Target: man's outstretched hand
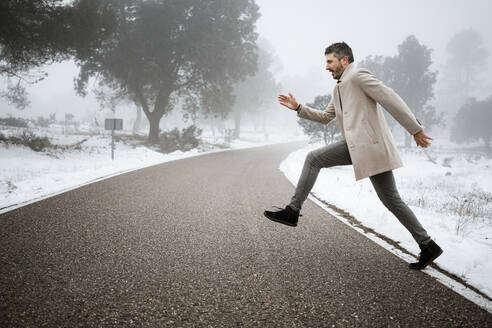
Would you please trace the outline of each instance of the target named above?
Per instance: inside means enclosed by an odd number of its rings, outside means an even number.
[[[278,98],[280,104],[292,110],[295,110],[298,106],[299,104],[291,93],[290,92],[288,96],[284,95],[279,95]]]
[[[417,133],[413,136],[417,146],[421,146],[421,147],[425,148],[431,145],[431,143],[427,140],[433,140],[432,138],[425,134],[425,133],[423,130]]]

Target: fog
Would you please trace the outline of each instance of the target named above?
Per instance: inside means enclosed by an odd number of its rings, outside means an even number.
[[[300,102],[309,102],[317,95],[330,93],[334,82],[324,68],[324,48],[333,42],[345,41],[352,47],[356,63],[369,55],[393,56],[397,54],[397,47],[408,35],[414,35],[423,44],[432,49],[433,70],[441,71],[448,58],[445,48],[451,37],[461,30],[472,27],[482,38],[484,46],[492,53],[492,42],[489,1],[484,0],[462,1],[439,1],[435,0],[401,1],[378,0],[368,1],[359,0],[342,2],[338,1],[314,0],[299,1],[289,0],[278,1],[266,0],[257,0],[260,10],[261,16],[257,22],[257,31],[259,36],[271,44],[275,58],[275,78],[282,86],[283,92],[292,92]],[[77,119],[95,115],[108,116],[108,113],[99,111],[99,105],[91,93],[85,98],[78,97],[73,90],[73,79],[78,71],[74,62],[64,62],[44,68],[49,75],[46,79],[28,88],[31,104],[26,110],[19,110],[0,99],[1,116],[10,115],[24,117],[46,116],[50,113],[58,112],[57,118],[61,120],[65,113],[73,113]],[[481,86],[473,95],[479,98],[491,95],[492,85],[491,73],[492,65],[492,56],[489,56],[480,78]],[[445,105],[440,94],[440,75],[438,75],[433,102],[438,111],[446,111]],[[134,106],[122,106],[117,109],[118,116],[133,120],[135,116]],[[286,111],[279,106],[273,110]],[[161,121],[165,125],[166,117]],[[1,88],[5,86],[3,80]]]

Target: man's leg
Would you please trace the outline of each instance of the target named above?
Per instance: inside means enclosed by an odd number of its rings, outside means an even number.
[[[418,220],[413,212],[405,203],[401,198],[398,192],[392,171],[388,171],[369,177],[375,189],[378,196],[383,203],[397,218],[413,236],[413,237],[419,245],[421,251],[418,262],[410,264],[410,268],[419,270],[424,268],[440,255],[442,254],[442,250],[429,236]]]
[[[344,140],[331,144],[310,152],[307,156],[305,160],[301,175],[298,182],[294,195],[291,199],[289,206],[296,211],[300,211],[304,202],[308,196],[316,180],[321,168],[326,168],[341,165],[350,165],[352,163],[346,142],[347,141]]]
[[[264,215],[269,219],[276,222],[291,226],[297,226],[298,218],[300,215],[300,210],[315,182],[321,168],[339,165],[347,165],[352,164],[351,160],[345,140],[343,140],[318,149],[309,153],[306,158],[302,172],[293,197],[290,204],[283,209],[276,211],[265,211]]]
[[[397,218],[413,236],[413,237],[419,245],[428,243],[431,239],[416,217],[412,210],[411,210],[401,198],[397,189],[392,170],[369,177],[379,198],[382,202]]]

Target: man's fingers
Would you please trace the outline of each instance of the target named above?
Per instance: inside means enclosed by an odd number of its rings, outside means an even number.
[[[430,143],[424,140],[420,140],[419,144],[420,144],[421,147],[426,148],[430,145]]]
[[[432,144],[425,139],[432,140],[434,140],[433,139],[425,135],[418,138],[415,138],[415,140],[417,144],[417,146],[422,146],[420,147],[426,148]]]

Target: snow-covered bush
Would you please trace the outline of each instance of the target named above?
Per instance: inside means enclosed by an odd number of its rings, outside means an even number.
[[[21,118],[8,117],[6,118],[0,118],[0,124],[14,127],[27,128],[28,126],[28,120]]]
[[[198,147],[200,141],[199,137],[203,131],[194,125],[188,127],[181,130],[181,131],[176,128],[170,131],[166,131],[160,134],[159,139],[159,146],[161,151],[165,153],[169,153],[178,150],[184,151],[188,151],[194,148]]]
[[[53,148],[54,146],[46,136],[42,137],[37,136],[31,131],[23,131],[21,135],[15,136],[6,137],[2,134],[0,137],[0,141],[1,141],[7,144],[19,145],[23,145],[28,147],[37,152],[45,150],[47,148]]]

